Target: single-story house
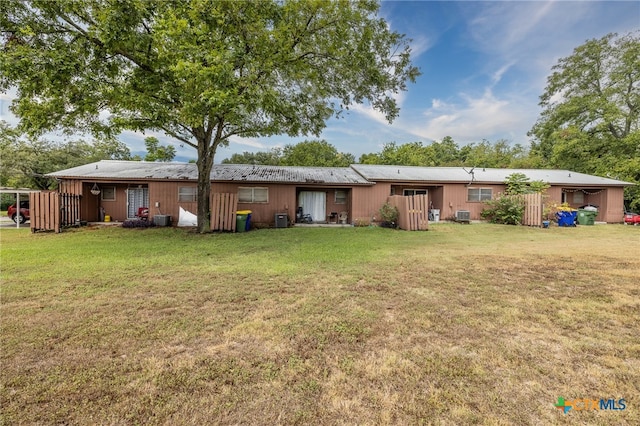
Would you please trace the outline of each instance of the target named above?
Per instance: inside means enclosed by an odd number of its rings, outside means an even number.
[[[504,169],[448,167],[429,167],[366,165],[359,164],[338,168],[216,164],[211,173],[212,193],[238,193],[238,210],[252,210],[252,222],[268,226],[274,226],[276,215],[286,213],[290,222],[294,221],[301,208],[303,214],[308,214],[314,222],[333,222],[340,218],[351,224],[358,220],[369,221],[378,215],[378,211],[391,195],[407,195],[428,194],[430,207],[440,210],[442,219],[453,218],[457,210],[468,210],[472,220],[480,219],[480,213],[485,206],[484,202],[504,191],[506,178],[513,173],[522,173],[532,181],[539,180],[549,183],[548,196],[557,203],[566,202],[573,207],[589,204],[600,206],[597,221],[610,222],[623,222],[623,189],[632,183],[564,170]],[[176,223],[180,209],[196,212],[197,170],[195,163],[166,163],[105,160],[48,174],[59,181],[59,192],[80,195],[80,217],[88,222],[101,221],[106,214],[116,221],[122,221],[136,217],[139,207],[149,207],[149,215],[170,215]]]

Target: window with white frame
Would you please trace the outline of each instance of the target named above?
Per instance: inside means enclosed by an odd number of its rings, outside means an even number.
[[[336,190],[335,193],[335,203],[338,204],[346,204],[347,196],[347,191],[343,190]]]
[[[178,201],[181,202],[196,202],[197,200],[197,188],[193,186],[189,186],[187,187],[179,187],[178,190]]]
[[[468,188],[468,193],[467,202],[478,202],[487,201],[492,199],[492,188]]]
[[[264,187],[238,187],[238,202],[243,203],[268,203],[268,188]]]
[[[116,193],[115,186],[103,186],[101,189],[101,200],[104,201],[115,201],[116,199]]]

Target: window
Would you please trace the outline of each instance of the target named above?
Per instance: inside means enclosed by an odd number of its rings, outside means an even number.
[[[343,190],[336,190],[335,193],[335,203],[338,204],[346,204],[347,195],[347,191]]]
[[[581,191],[577,191],[573,193],[573,198],[572,200],[574,204],[583,204],[584,202],[584,193]]]
[[[238,187],[238,201],[241,203],[268,203],[268,188],[262,187]]]
[[[178,201],[181,202],[195,202],[197,199],[197,188],[192,186],[188,187],[179,187],[178,190]]]
[[[422,190],[418,189],[404,189],[403,191],[403,195],[406,196],[421,195],[425,195],[427,194],[427,190],[423,189]]]
[[[478,202],[490,200],[492,199],[492,188],[468,188],[468,195],[467,202]]]
[[[101,200],[104,201],[115,201],[116,199],[116,191],[114,186],[103,186],[101,189]]]

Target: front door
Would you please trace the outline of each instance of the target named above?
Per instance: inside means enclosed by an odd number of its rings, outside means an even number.
[[[310,214],[313,222],[326,222],[326,193],[318,191],[301,191],[299,194],[299,200],[298,204],[303,210],[303,214]]]
[[[127,217],[131,219],[135,218],[137,214],[140,207],[149,207],[149,198],[148,187],[138,187],[136,188],[129,188],[127,191]]]

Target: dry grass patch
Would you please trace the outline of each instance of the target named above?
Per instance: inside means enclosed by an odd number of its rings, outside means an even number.
[[[58,235],[33,235],[22,231],[2,232],[2,362],[0,402],[4,424],[337,424],[563,424],[570,422],[597,424],[639,424],[640,365],[640,259],[631,255],[629,248],[638,245],[640,229],[620,226],[538,229],[485,225],[440,225],[423,234],[372,228],[264,230],[245,234],[195,235],[172,229],[79,231]],[[628,409],[618,412],[560,412],[552,406],[558,398],[626,398]]]

